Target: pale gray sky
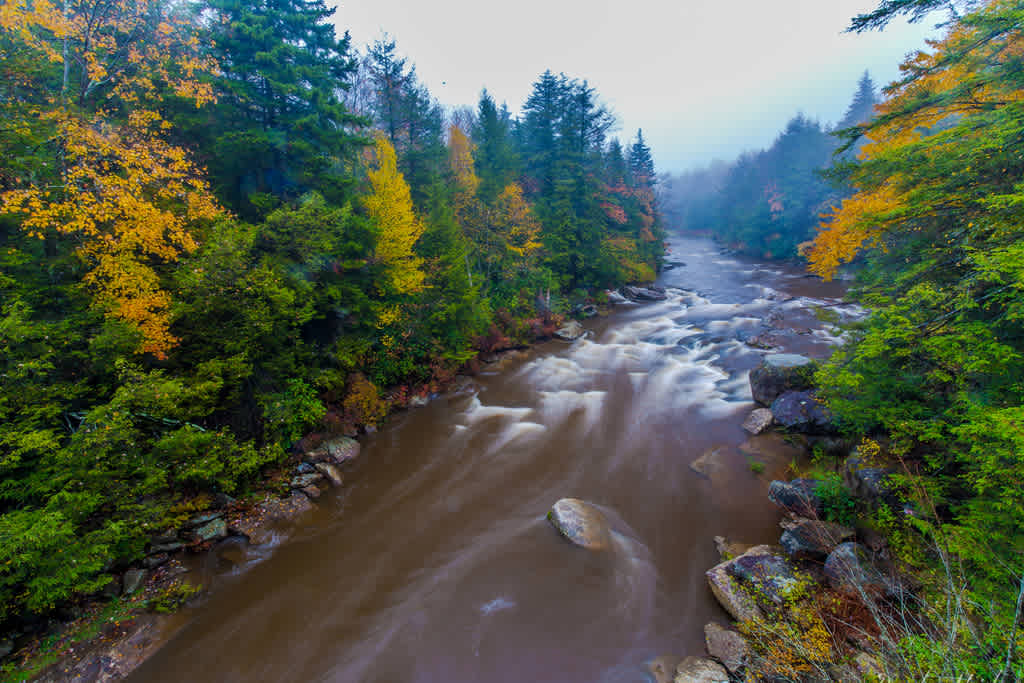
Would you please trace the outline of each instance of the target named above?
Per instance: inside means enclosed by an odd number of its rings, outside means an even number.
[[[731,159],[743,150],[768,146],[790,117],[799,111],[825,122],[835,122],[846,109],[861,73],[867,68],[878,85],[895,79],[903,55],[922,46],[935,21],[912,25],[896,22],[883,33],[843,34],[851,16],[875,8],[874,0],[750,0],[729,2],[685,0],[518,0],[512,3],[483,0],[340,0],[335,23],[352,34],[353,44],[361,47],[387,32],[397,41],[399,50],[413,61],[421,78],[445,106],[475,105],[482,87],[517,112],[538,76],[546,69],[587,80],[617,116],[624,142],[641,127],[653,150],[659,171],[679,171],[716,159]]]

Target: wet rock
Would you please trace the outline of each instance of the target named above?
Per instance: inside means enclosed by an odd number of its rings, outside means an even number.
[[[765,356],[760,365],[751,372],[749,378],[753,400],[765,406],[770,406],[774,400],[787,391],[811,389],[816,364],[807,357],[793,354],[770,354]]]
[[[193,531],[193,540],[198,543],[202,543],[227,537],[228,533],[228,529],[226,521],[221,518],[217,518],[198,528]]]
[[[823,560],[841,543],[851,540],[854,536],[854,530],[835,523],[817,520],[805,519],[799,519],[783,532],[780,543],[789,556],[798,560]]]
[[[814,392],[802,391],[787,391],[773,401],[771,405],[771,412],[776,422],[786,428],[798,432],[810,434],[818,434],[834,432],[835,428],[831,411],[821,402],[817,398]]]
[[[361,449],[359,442],[347,436],[342,436],[325,442],[318,447],[306,453],[305,460],[312,463],[321,462],[329,462],[336,465],[344,465],[358,457]]]
[[[329,480],[332,485],[337,486],[341,486],[343,483],[343,477],[338,467],[329,463],[316,463],[316,470]]]
[[[260,545],[271,541],[275,534],[267,525],[274,523],[288,522],[312,510],[313,506],[308,497],[301,492],[295,491],[288,498],[282,499],[268,496],[260,505],[240,519],[234,520],[229,527],[231,533],[247,538],[252,545]]]
[[[672,683],[675,675],[676,668],[681,659],[680,657],[664,655],[655,658],[647,662],[647,670],[653,679],[654,683]]]
[[[408,405],[411,408],[421,408],[427,406],[429,403],[429,398],[425,396],[416,395],[409,400]]]
[[[745,344],[753,348],[765,350],[771,350],[779,346],[779,341],[773,334],[766,333],[750,336],[744,339]]]
[[[761,433],[770,427],[774,423],[774,418],[771,410],[766,408],[758,408],[751,412],[751,413],[742,424],[742,428],[751,434],[756,435]]]
[[[729,683],[729,675],[725,668],[720,664],[707,658],[690,656],[683,659],[677,666],[674,683]]]
[[[611,290],[607,292],[607,294],[609,303],[614,304],[621,304],[628,303],[629,300],[618,291],[616,290]]]
[[[316,500],[320,498],[323,492],[320,487],[315,484],[310,485],[300,489],[302,493],[306,495],[310,500]]]
[[[141,561],[144,567],[151,569],[158,567],[166,563],[170,558],[169,554],[165,553],[160,553],[148,556]]]
[[[895,489],[888,480],[893,471],[889,468],[869,466],[858,456],[850,456],[845,463],[843,475],[844,482],[855,496],[876,505],[882,503],[895,507],[900,504]]]
[[[706,650],[711,657],[723,664],[729,672],[735,674],[740,670],[745,667],[751,653],[750,647],[742,635],[735,631],[712,622],[707,624],[704,629]]]
[[[295,489],[302,489],[316,484],[324,478],[324,475],[319,472],[314,472],[312,473],[299,475],[293,478],[290,483],[290,486]]]
[[[751,593],[742,585],[741,581],[730,572],[732,565],[748,553],[766,553],[771,551],[769,546],[762,545],[752,547],[745,553],[736,558],[720,563],[706,572],[706,577],[713,594],[725,610],[737,621],[747,621],[764,616]]]
[[[547,518],[563,537],[577,545],[590,550],[607,550],[611,543],[611,534],[606,516],[595,506],[579,499],[566,498],[557,501],[548,513]]]
[[[816,494],[816,490],[819,484],[818,480],[801,478],[787,482],[775,480],[770,483],[768,496],[770,500],[778,506],[798,516],[815,518],[823,516],[824,506],[822,501]]]
[[[724,470],[726,466],[725,461],[726,455],[721,448],[715,448],[707,451],[701,456],[690,464],[690,469],[695,472],[705,477],[712,478],[715,474]]]
[[[168,529],[153,537],[151,541],[154,545],[161,545],[178,542],[180,540],[176,530],[172,529]]]
[[[847,542],[839,545],[826,559],[824,567],[824,574],[830,586],[837,591],[850,597],[875,598],[894,592],[895,585],[885,573],[874,564],[867,549],[857,543]]]
[[[782,604],[787,591],[796,584],[796,578],[793,567],[786,558],[770,549],[763,549],[756,552],[752,549],[729,563],[727,567],[728,573],[737,579],[756,596],[765,598],[777,604]]]
[[[310,474],[316,471],[313,464],[306,462],[301,462],[296,468],[295,473],[301,475],[306,474]]]
[[[125,572],[123,579],[123,593],[126,595],[132,595],[138,591],[143,585],[148,575],[147,571],[143,569],[131,569]]]
[[[554,335],[560,339],[568,341],[574,341],[585,335],[585,328],[577,321],[571,321],[555,332]]]
[[[186,528],[192,528],[204,525],[223,516],[223,511],[212,511],[210,512],[204,513],[191,518],[186,525]]]
[[[148,555],[154,555],[168,553],[173,553],[179,551],[184,548],[185,544],[180,541],[173,541],[175,542],[153,545],[150,549]]]
[[[628,298],[635,301],[662,301],[668,298],[664,291],[660,291],[654,287],[648,288],[629,286],[624,286],[621,290],[624,295]]]

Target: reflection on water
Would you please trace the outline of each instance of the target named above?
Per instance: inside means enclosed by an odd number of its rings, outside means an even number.
[[[588,323],[593,334],[572,344],[551,342],[509,360],[503,372],[479,377],[476,393],[449,396],[402,415],[368,442],[345,491],[327,496],[300,535],[273,549],[249,549],[258,562],[243,572],[218,565],[206,568],[216,587],[205,603],[184,614],[189,623],[131,678],[136,681],[401,681],[576,682],[644,680],[645,662],[656,655],[701,653],[704,623],[724,616],[706,588],[703,572],[717,560],[712,538],[719,534],[749,543],[777,540],[777,514],[764,495],[768,476],[783,470],[794,453],[777,437],[747,439],[739,426],[751,406],[747,375],[763,353],[743,342],[768,328],[792,351],[824,355],[835,334],[812,315],[814,306],[831,305],[839,315],[856,315],[857,310],[834,305],[841,291],[795,273],[724,258],[709,241],[675,239],[672,256],[689,264],[664,275],[668,300],[647,306],[625,306],[608,318]],[[543,514],[561,497],[579,497],[600,506],[612,527],[612,551],[592,553],[566,543],[547,523]],[[707,452],[715,452],[713,476],[702,476],[688,466]],[[767,463],[767,475],[754,476],[748,457]]]

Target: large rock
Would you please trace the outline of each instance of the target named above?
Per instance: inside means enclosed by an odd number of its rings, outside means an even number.
[[[817,365],[809,358],[794,354],[770,354],[765,356],[760,365],[751,372],[749,378],[753,400],[768,407],[774,400],[787,391],[810,389],[813,385],[813,376]]]
[[[559,338],[568,341],[574,341],[585,335],[585,328],[577,321],[571,321],[555,332],[554,335]]]
[[[747,621],[762,617],[763,613],[757,603],[755,596],[770,596],[786,588],[793,579],[792,571],[785,559],[778,556],[772,546],[760,545],[750,548],[735,558],[722,562],[706,572],[706,577],[713,593],[725,610],[737,621]]]
[[[308,462],[314,463],[319,462],[327,462],[337,465],[345,465],[358,457],[361,447],[356,440],[346,436],[342,436],[326,441],[316,448],[306,453],[305,458]]]
[[[855,496],[876,505],[883,503],[895,508],[899,503],[895,487],[891,485],[889,478],[893,471],[892,469],[867,465],[859,456],[851,456],[846,460],[843,475],[844,482]]]
[[[132,595],[138,591],[143,585],[147,577],[147,571],[143,569],[131,569],[126,571],[123,577],[123,593],[126,595]]]
[[[290,486],[295,489],[303,489],[312,485],[315,485],[324,479],[324,475],[318,472],[307,474],[301,474],[293,477],[290,483]]]
[[[838,524],[819,520],[801,519],[788,526],[782,535],[780,544],[789,556],[798,560],[823,560],[841,543],[851,540],[854,536],[854,530]]]
[[[614,304],[620,304],[627,303],[629,300],[619,292],[616,290],[609,290],[607,293],[609,303]]]
[[[768,495],[769,499],[778,506],[798,516],[815,518],[824,515],[824,504],[815,492],[820,482],[813,479],[801,478],[787,482],[775,480],[770,483]]]
[[[774,421],[774,417],[770,409],[764,408],[758,408],[751,412],[751,413],[742,424],[742,428],[753,435],[758,435],[770,427]]]
[[[794,569],[787,559],[770,549],[755,552],[751,550],[729,563],[727,570],[731,576],[739,580],[742,586],[756,596],[781,605],[788,590],[797,583]]]
[[[624,295],[628,298],[635,301],[662,301],[668,298],[665,292],[654,288],[646,288],[631,286],[624,286],[621,290]]]
[[[198,543],[203,543],[224,538],[228,535],[228,529],[226,521],[222,518],[218,517],[192,531],[192,541]]]
[[[288,522],[312,510],[313,506],[308,497],[299,491],[293,491],[289,498],[281,499],[269,496],[258,506],[243,517],[232,522],[229,529],[232,533],[245,537],[253,545],[260,545],[272,541],[275,535],[270,525],[276,523]]]
[[[737,632],[712,622],[707,624],[704,629],[706,649],[709,655],[714,659],[722,663],[729,672],[735,674],[745,667],[751,652],[749,645],[743,637]]]
[[[585,501],[572,498],[558,500],[548,513],[547,518],[560,534],[573,543],[589,550],[607,550],[611,544],[611,533],[606,516],[595,506]]]
[[[683,659],[677,666],[674,683],[729,683],[730,679],[727,671],[721,664],[706,658],[690,656]]]
[[[330,481],[333,486],[341,486],[343,483],[343,476],[337,466],[326,462],[316,463],[316,470],[325,476]]]
[[[775,422],[791,430],[808,434],[824,434],[836,431],[832,413],[816,396],[812,391],[787,391],[774,400],[771,405],[771,411]]]
[[[895,593],[896,583],[873,562],[867,549],[857,543],[847,542],[839,545],[826,559],[824,567],[824,574],[830,586],[838,592],[851,597],[871,599]]]

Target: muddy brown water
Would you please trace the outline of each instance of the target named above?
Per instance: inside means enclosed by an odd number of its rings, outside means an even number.
[[[770,477],[782,475],[797,451],[776,436],[749,438],[739,427],[752,405],[747,376],[763,354],[740,341],[771,326],[787,350],[823,357],[835,340],[811,312],[815,305],[836,304],[843,290],[777,266],[758,265],[722,254],[710,241],[674,237],[671,258],[687,264],[662,275],[670,296],[664,303],[620,306],[612,315],[588,324],[590,336],[574,343],[550,342],[508,357],[475,379],[475,389],[402,414],[364,443],[362,456],[343,490],[330,493],[296,534],[272,548],[249,549],[241,567],[221,568],[212,554],[201,569],[211,590],[202,603],[178,614],[176,633],[128,679],[134,682],[322,681],[327,682],[610,682],[647,680],[646,662],[658,655],[702,654],[704,623],[727,619],[707,588],[703,573],[718,561],[713,536],[749,543],[777,541],[779,515],[765,496]],[[607,511],[617,538],[612,551],[594,554],[568,544],[549,526],[543,515],[557,499],[570,496],[589,500]],[[703,475],[690,468],[694,459],[716,451]],[[762,475],[752,473],[751,460],[767,465]],[[851,308],[835,306],[840,315],[855,314]]]

